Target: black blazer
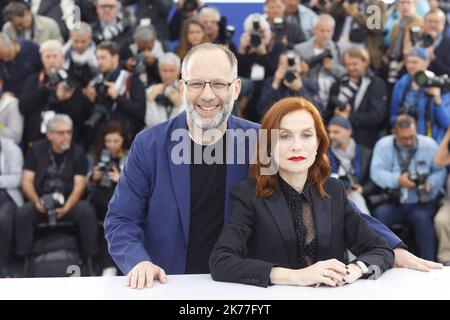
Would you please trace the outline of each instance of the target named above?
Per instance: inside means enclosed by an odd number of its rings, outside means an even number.
[[[267,287],[270,283],[270,274],[272,267],[276,266],[294,269],[298,269],[296,262],[296,237],[292,220],[284,195],[278,190],[265,199],[255,196],[255,179],[247,179],[233,188],[231,195],[233,206],[233,210],[229,223],[225,225],[223,230],[212,252],[209,262],[211,274],[214,280],[241,283]],[[328,178],[324,186],[325,190],[330,197],[323,197],[311,187],[314,214],[316,227],[317,249],[317,261],[335,258],[345,263],[345,255],[347,247],[360,260],[369,265],[378,265],[380,272],[374,276],[376,277],[391,267],[394,261],[394,253],[388,246],[384,239],[380,238],[354,210],[347,198],[342,184],[336,178]]]

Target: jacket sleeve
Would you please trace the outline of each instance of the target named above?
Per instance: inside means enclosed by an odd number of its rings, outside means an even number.
[[[348,200],[342,184],[339,182],[339,192],[344,204],[344,219],[345,239],[347,246],[351,252],[355,255],[357,260],[363,261],[373,273],[370,279],[377,279],[380,275],[393,266],[394,260],[394,253],[389,247],[386,241],[378,235],[370,228],[365,220],[360,216],[359,212],[355,211],[353,206]]]
[[[374,148],[370,169],[370,177],[375,184],[383,189],[391,188],[389,189],[395,189],[399,187],[398,180],[400,176],[400,172],[392,171],[392,162],[396,159],[394,155],[390,150],[393,150],[388,146],[386,145],[386,141],[382,139],[377,142]]]
[[[110,254],[123,273],[126,274],[137,264],[143,261],[152,261],[150,256],[143,244],[144,234],[143,226],[146,215],[146,205],[151,193],[151,187],[150,183],[152,175],[152,171],[148,164],[148,160],[144,159],[144,142],[139,134],[135,140],[130,151],[128,160],[125,166],[108,207],[108,212],[104,222],[105,236],[107,240]]]
[[[233,188],[231,195],[233,210],[229,223],[225,225],[223,230],[216,243],[209,260],[209,265],[212,278],[217,281],[232,282],[256,285],[263,287],[268,287],[270,280],[270,273],[274,264],[264,261],[247,258],[247,241],[251,237],[255,216],[250,201],[251,196],[247,189],[242,183]]]
[[[402,79],[396,83],[392,92],[392,95],[390,109],[390,124],[392,125],[397,117],[399,108],[400,108],[401,98],[405,89],[403,83],[400,81],[404,78],[400,78]]]
[[[8,171],[1,174],[0,183],[0,189],[17,188],[21,188],[21,179],[23,164],[23,157],[21,149],[11,141],[9,142],[2,142],[8,145],[2,146],[2,149],[7,153],[6,155]]]
[[[349,201],[350,205],[354,208],[352,209],[365,219],[370,228],[374,231],[382,238],[386,240],[390,248],[393,249],[397,248],[403,241],[395,235],[391,230],[378,220],[366,213],[361,212],[359,208],[350,200]]]

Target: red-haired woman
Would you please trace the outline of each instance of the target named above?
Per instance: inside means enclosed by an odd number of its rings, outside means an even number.
[[[291,97],[280,100],[271,107],[262,121],[261,136],[267,139],[267,143],[258,143],[258,159],[251,169],[251,177],[234,188],[232,192],[233,214],[221,234],[210,257],[210,270],[214,280],[243,283],[266,287],[270,284],[298,285],[303,286],[324,284],[332,287],[353,282],[365,274],[375,279],[394,264],[394,254],[383,239],[379,237],[353,209],[340,182],[333,178],[329,178],[330,166],[326,153],[329,142],[321,116],[313,104],[303,98]],[[357,258],[348,264],[346,258],[347,247]],[[270,172],[269,167],[278,167],[278,172]]]

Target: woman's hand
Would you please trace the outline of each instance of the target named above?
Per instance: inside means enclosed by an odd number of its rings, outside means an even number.
[[[325,261],[320,261],[306,268],[295,270],[277,267],[273,268],[270,274],[270,279],[273,284],[295,285],[302,286],[309,286],[313,285],[318,286],[322,284],[334,287],[339,284],[347,282],[344,277],[349,275],[348,271],[344,263],[341,262],[336,259],[330,259]]]
[[[91,177],[92,182],[98,182],[101,178],[102,174],[102,170],[101,172],[97,166],[95,168],[94,166]]]
[[[108,172],[108,175],[112,182],[117,183],[120,177],[120,173],[117,167],[115,166],[113,166],[112,169],[112,171]]]

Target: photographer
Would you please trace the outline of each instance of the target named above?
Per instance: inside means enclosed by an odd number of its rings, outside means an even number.
[[[449,53],[450,49],[450,36],[445,32],[446,22],[446,17],[444,12],[439,9],[432,9],[424,16],[424,33],[429,35],[432,37],[433,41],[432,45],[427,48],[431,63],[430,68],[436,75],[450,74],[450,57]]]
[[[334,83],[330,90],[330,99],[328,103],[328,107],[327,118],[330,119],[335,115],[349,119],[353,129],[353,136],[356,142],[368,148],[372,149],[379,135],[385,124],[388,112],[387,101],[387,89],[384,81],[368,71],[369,61],[369,55],[366,49],[359,47],[351,47],[344,52],[343,59],[347,74]]]
[[[158,35],[158,39],[164,43],[169,40],[169,34],[168,17],[172,7],[174,0],[122,0],[122,4],[126,6],[134,4],[137,4],[136,8],[135,13],[138,23],[144,19],[150,19],[152,25],[154,25],[156,29],[156,34]]]
[[[90,80],[96,75],[97,65],[95,53],[96,48],[92,38],[92,29],[86,22],[80,22],[80,27],[70,31],[70,39],[63,47],[64,62],[63,67],[67,71],[68,75],[79,88],[84,88],[88,85]]]
[[[317,14],[309,7],[303,4],[301,4],[302,0],[284,0],[285,6],[285,21],[288,23],[297,25],[297,28],[299,28],[303,34],[306,40],[309,40],[313,36],[314,22],[317,18]]]
[[[280,56],[278,66],[274,76],[267,78],[264,82],[258,104],[258,113],[261,118],[267,110],[272,104],[281,99],[288,96],[301,96],[306,97],[312,101],[320,110],[320,99],[318,95],[319,89],[317,83],[306,77],[302,76],[302,70],[300,58],[295,53],[293,50],[289,50]]]
[[[422,48],[411,48],[405,59],[407,72],[395,85],[392,95],[390,111],[390,123],[392,124],[398,115],[404,113],[412,115],[417,120],[417,130],[419,134],[426,135],[432,138],[439,143],[444,135],[447,128],[450,124],[450,93],[446,89],[435,86],[427,87],[429,86],[421,87],[416,83],[415,76],[418,72],[427,70],[430,61],[426,49]]]
[[[386,202],[379,204],[372,212],[373,216],[389,227],[395,222],[405,222],[412,226],[419,252],[419,256],[425,259],[435,260],[435,234],[433,226],[433,217],[436,211],[436,199],[439,189],[443,186],[446,175],[445,168],[436,167],[433,163],[433,159],[438,147],[435,140],[417,133],[415,121],[411,116],[405,114],[398,116],[394,124],[393,135],[386,136],[379,140],[374,148],[370,172],[371,180],[383,190],[389,189],[398,190],[399,199],[390,199]]]
[[[158,70],[158,58],[164,53],[160,42],[156,38],[156,33],[153,26],[149,25],[150,26],[140,26],[135,29],[132,43],[127,46],[122,47],[120,54],[121,65],[122,67],[138,76],[145,88],[160,81]]]
[[[145,90],[137,75],[131,74],[127,71],[119,68],[119,48],[117,44],[113,42],[104,42],[97,45],[96,53],[99,69],[101,73],[92,84],[87,87],[84,93],[92,103],[90,117],[86,122],[87,130],[90,130],[91,135],[88,143],[92,143],[97,136],[99,126],[102,122],[110,120],[116,120],[121,123],[132,139],[144,125],[145,107]]]
[[[263,83],[266,78],[273,76],[278,64],[279,57],[285,50],[285,46],[280,42],[274,42],[270,28],[270,24],[258,13],[248,15],[244,22],[244,28],[245,32],[242,33],[240,40],[240,47],[236,57],[238,61],[238,73],[240,77],[249,78],[253,83],[254,88],[253,97],[250,101],[246,110],[246,119],[254,121],[258,121],[259,116],[257,110],[257,105]]]
[[[182,29],[182,27],[185,21],[193,18],[198,19],[198,14],[206,5],[200,0],[178,0],[176,3],[176,9],[170,20],[169,26],[170,40],[173,41],[178,40]]]
[[[342,51],[354,45],[362,45],[367,48],[370,58],[370,67],[378,74],[383,66],[382,62],[383,50],[383,26],[386,19],[386,6],[382,0],[333,0],[330,13],[336,20],[336,27],[333,39],[338,43]],[[378,26],[374,26],[372,21],[369,20],[370,14],[376,6],[380,13],[380,19]]]
[[[222,44],[228,48],[234,53],[238,52],[235,45],[231,40],[226,38],[220,35],[225,34],[224,29],[226,26],[226,18],[221,16],[219,11],[215,8],[209,7],[204,7],[199,11],[198,18],[204,29],[206,41],[217,44]]]
[[[37,72],[42,69],[41,59],[39,53],[39,46],[32,41],[24,40],[14,40],[4,33],[0,33],[0,77],[3,81],[3,91],[12,93],[16,96],[20,96],[25,80],[29,75]]]
[[[39,15],[32,14],[26,4],[15,1],[10,3],[4,8],[3,13],[4,18],[8,21],[2,26],[2,32],[8,35],[10,38],[18,40],[27,40],[32,41],[38,44],[41,44],[48,40],[53,39],[63,43],[63,39],[59,28],[57,22],[51,18]]]
[[[382,59],[386,67],[387,83],[394,84],[401,77],[404,68],[403,61],[409,51],[415,44],[413,38],[419,37],[423,32],[422,28],[423,22],[416,14],[417,5],[416,0],[399,0],[396,5],[400,14],[400,20],[393,25],[389,40],[389,44],[385,55]]]
[[[365,195],[371,191],[373,184],[370,180],[369,174],[371,155],[371,150],[356,143],[352,137],[352,126],[348,119],[337,116],[334,116],[328,124],[328,132],[331,144],[328,154],[330,159],[332,175],[334,175],[342,181],[349,199],[352,200],[361,211],[361,212],[371,214],[366,204]]]
[[[69,115],[74,123],[74,140],[80,142],[81,140],[83,123],[86,116],[87,101],[81,93],[81,91],[68,76],[67,72],[62,68],[63,64],[63,56],[61,44],[55,40],[49,40],[41,45],[40,50],[42,63],[44,68],[38,73],[30,75],[25,82],[20,100],[19,108],[25,119],[24,136],[24,141],[27,147],[30,147],[32,142],[43,138],[45,133],[46,126],[45,125],[46,121],[56,113],[61,113]]]
[[[306,37],[298,23],[294,23],[293,21],[288,21],[285,18],[285,11],[286,7],[283,0],[266,0],[264,3],[264,9],[266,16],[266,18],[271,25],[271,29],[274,35],[279,38],[286,45],[293,46],[306,40]]]
[[[437,260],[447,266],[450,266],[450,175],[447,175],[446,182],[446,190],[445,195],[442,201],[442,204],[434,218],[434,225],[436,233],[438,245],[437,248]],[[449,126],[443,139],[440,144],[435,156],[434,161],[435,165],[440,166],[446,166],[450,165],[450,128]]]
[[[159,61],[159,74],[163,82],[152,86],[146,91],[147,98],[147,102],[145,118],[145,122],[146,126],[150,127],[170,119],[174,117],[184,110],[182,107],[182,99],[178,87],[178,82],[180,74],[180,70],[181,62],[179,57],[175,54],[170,52],[162,55]]]
[[[14,222],[17,208],[23,205],[23,197],[20,188],[21,174],[23,163],[23,157],[22,152],[18,146],[10,139],[4,138],[0,138],[0,278],[12,276],[8,268],[14,227]]]
[[[51,120],[47,122],[46,139],[35,143],[27,154],[23,172],[22,187],[28,202],[18,210],[16,218],[16,234],[17,254],[25,259],[25,270],[30,256],[33,252],[33,227],[40,223],[48,221],[50,225],[62,221],[69,221],[74,223],[78,226],[83,251],[88,266],[92,266],[92,257],[97,254],[98,249],[97,236],[97,221],[94,208],[88,203],[82,199],[85,189],[85,178],[87,170],[87,164],[85,155],[80,147],[72,143],[72,120],[66,115],[57,114]]]
[[[93,38],[96,44],[106,41],[112,41],[117,42],[120,46],[124,45],[131,36],[132,32],[132,27],[129,20],[124,17],[124,15],[121,11],[122,7],[120,1],[116,0],[97,0],[96,8],[97,14],[97,19],[91,25],[93,32]]]
[[[329,97],[329,92],[330,88],[337,78],[341,76],[346,72],[340,61],[340,56],[339,49],[336,43],[331,40],[334,32],[335,23],[334,18],[327,14],[320,14],[314,22],[314,36],[306,42],[296,45],[294,48],[296,52],[306,64],[303,68],[304,73],[319,84],[319,93],[323,105],[327,105]]]
[[[112,196],[120,176],[127,157],[126,140],[127,135],[118,121],[111,121],[104,125],[95,148],[95,153],[92,158],[95,165],[92,170],[87,176],[88,186],[90,190],[89,201],[94,207],[96,211],[98,221],[103,222],[107,212],[108,204]],[[108,253],[104,236],[100,237],[100,245],[99,252],[104,276],[109,272],[117,272],[115,265]]]

